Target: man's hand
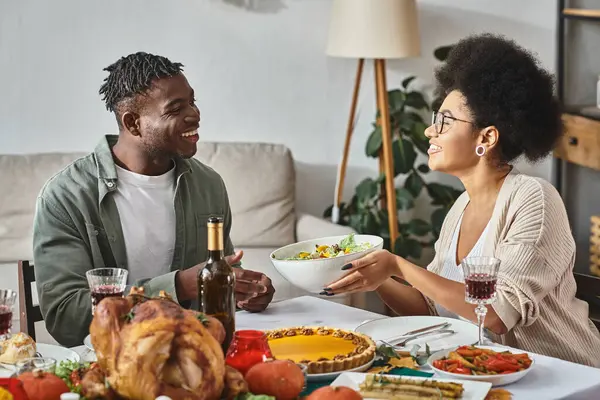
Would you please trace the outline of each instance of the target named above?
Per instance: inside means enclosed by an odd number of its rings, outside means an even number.
[[[179,271],[176,275],[175,282],[177,297],[179,301],[193,300],[197,298],[197,273],[206,266],[206,262],[204,262],[188,269]],[[224,257],[230,265],[238,263],[243,258],[243,251],[240,251],[232,255]],[[238,270],[240,268],[234,268],[234,270]]]
[[[255,271],[237,268],[234,270],[236,278],[236,284],[235,288],[236,302],[237,306],[242,309],[249,312],[260,312],[267,308],[273,297],[275,290],[270,279],[265,274]]]
[[[259,312],[264,310],[270,303],[273,297],[275,290],[270,279],[262,273],[250,270],[245,270],[241,268],[233,268],[236,277],[235,292],[236,306],[242,309],[251,312]],[[202,263],[186,270],[179,271],[176,276],[176,290],[177,296],[180,301],[189,300],[197,299],[197,277],[198,271],[205,267],[206,263]],[[230,265],[238,263],[243,258],[243,252],[239,251],[233,255],[227,256],[226,259]]]

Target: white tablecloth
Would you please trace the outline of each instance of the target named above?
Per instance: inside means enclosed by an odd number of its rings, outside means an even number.
[[[535,361],[535,367],[522,379],[516,383],[503,387],[513,393],[513,400],[547,400],[562,399],[585,400],[600,400],[600,369],[585,366],[568,362],[558,359],[536,354],[531,354]],[[316,298],[305,296],[272,304],[263,313],[256,313],[238,312],[236,316],[236,329],[257,329],[261,330],[306,325],[322,325],[352,330],[367,320],[382,318],[382,315]],[[93,353],[89,352],[83,345],[73,348],[86,360],[91,360]]]

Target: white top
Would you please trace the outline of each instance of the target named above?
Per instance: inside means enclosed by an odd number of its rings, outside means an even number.
[[[118,209],[123,232],[127,256],[128,284],[132,284],[141,279],[153,278],[169,272],[173,257],[175,242],[175,211],[174,207],[175,185],[175,167],[163,175],[157,176],[147,176],[138,174],[116,166],[118,179],[118,185],[113,197]]]
[[[461,265],[457,265],[456,262],[457,247],[460,229],[462,222],[462,213],[455,230],[450,247],[444,262],[443,268],[440,274],[442,277],[459,282],[464,283],[464,273]],[[489,221],[484,230],[467,256],[468,257],[478,257],[483,255],[483,247],[490,224]],[[470,321],[454,313],[447,310],[443,307],[436,303],[435,307],[439,315],[444,317],[457,318],[466,321]]]

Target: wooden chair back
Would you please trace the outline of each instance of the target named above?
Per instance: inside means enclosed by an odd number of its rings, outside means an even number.
[[[600,331],[600,278],[595,276],[579,273],[574,273],[577,285],[577,297],[588,302],[590,311],[590,318],[598,328]]]
[[[29,261],[24,260],[18,262],[18,275],[20,318],[20,331],[26,333],[36,341],[35,328],[35,322],[43,321],[43,319],[39,305],[34,306],[33,301],[32,283],[35,282],[34,265],[29,263]]]

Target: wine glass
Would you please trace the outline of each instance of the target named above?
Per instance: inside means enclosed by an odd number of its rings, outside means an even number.
[[[56,363],[57,363],[56,359],[49,357],[34,357],[21,360],[16,363],[17,374],[19,375],[25,372],[31,372],[35,370],[40,370],[44,372],[55,373]]]
[[[8,339],[11,335],[12,320],[13,314],[13,308],[16,300],[17,294],[15,291],[8,289],[0,289],[0,341]]]
[[[116,268],[98,268],[87,271],[86,274],[91,293],[92,305],[92,314],[94,314],[95,308],[100,302],[102,300],[107,297],[123,297],[126,288],[128,272],[126,269]]]
[[[472,304],[476,304],[475,312],[477,316],[479,331],[479,336],[478,345],[483,345],[483,330],[484,322],[487,311],[486,305],[493,303],[496,298],[496,287],[498,270],[500,265],[500,260],[493,257],[468,257],[462,260],[461,265],[464,273],[465,287],[465,302]]]

